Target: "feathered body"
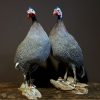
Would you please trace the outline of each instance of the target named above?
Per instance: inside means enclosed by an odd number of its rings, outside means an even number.
[[[40,24],[36,21],[35,21],[31,27],[26,37],[25,38],[18,47],[16,53],[15,59],[15,63],[17,62],[20,64],[18,65],[21,70],[25,72],[27,72],[30,66],[39,65],[44,62],[45,62],[49,55],[50,51],[50,44],[49,39],[46,33]]]
[[[68,31],[66,29],[62,20],[58,20],[57,22],[50,33],[50,39],[52,47],[53,55],[54,56],[61,61],[66,62],[64,63],[69,63],[69,65],[71,61],[72,62],[76,64],[78,66],[83,66],[83,56],[82,51],[78,44],[72,35],[68,33]]]

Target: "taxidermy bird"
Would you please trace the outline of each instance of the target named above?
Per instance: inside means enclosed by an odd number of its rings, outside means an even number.
[[[85,70],[83,66],[83,56],[82,51],[79,45],[73,36],[69,33],[65,27],[65,26],[63,22],[63,15],[61,9],[58,7],[54,9],[53,14],[54,15],[58,16],[57,17],[57,21],[53,28],[52,29],[49,36],[52,48],[52,54],[55,59],[60,62],[64,63],[64,65],[66,65],[61,67],[66,67],[66,73],[65,73],[63,81],[66,81],[67,79],[68,68],[71,68],[73,73],[74,80],[75,84],[78,80],[77,77],[83,78],[85,75]]]
[[[36,14],[35,10],[31,8],[29,8],[27,12],[27,14],[28,18],[32,20],[32,24],[30,29],[25,38],[19,45],[16,52],[15,59],[15,68],[21,70],[24,76],[25,83],[29,85],[30,87],[32,86],[31,73],[37,70],[38,66],[45,62],[48,57],[50,53],[50,42],[46,32],[44,30],[40,23],[37,21]],[[28,80],[27,81],[26,76],[28,73],[30,77],[30,80]],[[27,82],[28,81],[30,82]]]

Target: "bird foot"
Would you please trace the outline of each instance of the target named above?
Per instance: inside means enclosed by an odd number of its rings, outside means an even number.
[[[37,100],[37,98],[41,98],[42,96],[40,92],[36,89],[36,86],[35,86],[30,85],[29,87],[27,83],[22,83],[21,87],[19,88],[18,88],[22,93],[22,95],[26,96],[28,99]]]
[[[75,83],[74,78],[70,77],[68,77],[66,81],[60,77],[59,76],[58,80],[54,80],[52,79],[50,80],[51,84],[53,84],[54,87],[61,90],[70,90],[73,92],[71,93],[78,94],[80,95],[81,94],[87,94],[88,92],[88,88],[87,87],[88,85],[84,83],[78,83],[80,82]]]
[[[54,84],[52,85],[58,89],[63,90],[72,90],[76,87],[70,85],[68,82],[63,80],[64,79],[58,78],[58,80],[57,81],[52,79],[50,80],[51,84]]]

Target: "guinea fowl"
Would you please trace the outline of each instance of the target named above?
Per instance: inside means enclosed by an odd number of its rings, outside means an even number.
[[[50,51],[50,42],[48,37],[46,33],[40,24],[37,20],[36,18],[36,14],[34,10],[32,8],[29,8],[28,12],[27,10],[27,14],[28,18],[31,18],[32,20],[32,25],[26,37],[25,38],[20,44],[17,49],[15,57],[15,68],[16,68],[22,71],[22,72],[24,76],[25,83],[29,85],[30,89],[33,86],[31,80],[32,82],[31,77],[31,73],[35,71],[37,71],[35,70],[39,67],[38,66],[45,62],[49,55]],[[28,80],[27,81],[26,76],[28,73],[30,77],[30,80]],[[28,81],[30,82],[27,82]]]
[[[62,12],[60,8],[58,7],[55,9],[54,10],[53,15],[55,15],[59,18],[57,18],[57,23],[56,23],[51,31],[49,36],[52,48],[52,54],[54,58],[60,62],[62,62],[67,66],[63,66],[66,67],[66,73],[65,73],[63,81],[66,81],[67,80],[67,76],[68,70],[67,65],[71,68],[74,76],[74,82],[76,83],[78,79],[77,78],[78,75],[81,79],[82,78],[86,75],[85,70],[83,66],[83,56],[82,51],[79,45],[75,39],[66,29],[62,19]],[[59,82],[59,77],[58,80]]]

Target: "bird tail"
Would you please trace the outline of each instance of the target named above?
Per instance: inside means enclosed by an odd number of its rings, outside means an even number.
[[[85,76],[86,72],[85,73],[85,68],[82,66],[81,78],[83,78]]]
[[[87,73],[84,67],[85,66],[81,66],[79,72],[78,71],[79,74],[77,76],[79,81],[83,83],[87,83],[88,82],[88,78]]]

